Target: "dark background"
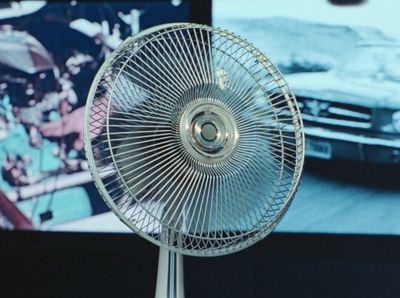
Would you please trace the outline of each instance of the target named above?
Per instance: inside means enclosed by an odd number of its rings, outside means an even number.
[[[221,257],[206,258],[184,257],[185,283],[186,297],[192,298],[279,297],[398,297],[400,292],[400,238],[385,236],[330,235],[316,234],[290,234],[274,233],[251,248],[235,254]],[[154,297],[156,280],[158,248],[137,236],[128,234],[44,233],[20,231],[0,233],[0,252],[2,256],[1,261],[1,297]]]
[[[186,297],[318,297],[398,297],[400,293],[400,237],[376,235],[302,234],[274,233],[264,240],[244,251],[228,256],[213,258],[201,258],[185,257],[185,285]],[[129,234],[77,233],[62,233],[19,231],[0,231],[0,297],[154,297],[157,269],[158,248],[137,236]],[[197,12],[194,22],[210,23],[210,1],[201,1],[193,4]]]

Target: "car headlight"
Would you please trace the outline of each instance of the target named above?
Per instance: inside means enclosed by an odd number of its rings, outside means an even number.
[[[398,111],[392,114],[392,124],[394,128],[397,132],[400,132],[400,111]]]

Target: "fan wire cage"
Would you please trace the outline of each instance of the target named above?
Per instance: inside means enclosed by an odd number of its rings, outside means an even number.
[[[272,231],[287,210],[298,186],[304,160],[304,137],[299,110],[294,97],[278,69],[256,48],[238,36],[223,30],[203,25],[180,23],[154,27],[126,40],[103,64],[92,85],[88,99],[85,120],[85,147],[92,174],[102,196],[114,213],[134,231],[157,245],[182,254],[201,256],[211,256],[231,253],[245,248],[260,240]]]

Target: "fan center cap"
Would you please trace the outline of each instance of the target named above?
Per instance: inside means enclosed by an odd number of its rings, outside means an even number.
[[[239,135],[235,119],[228,109],[216,103],[203,100],[199,100],[187,107],[182,115],[180,123],[180,133],[181,139],[185,147],[190,154],[197,159],[203,162],[212,163],[223,161],[232,153],[238,141]]]
[[[210,123],[207,123],[203,125],[201,129],[201,134],[203,138],[207,141],[214,141],[217,137],[218,131],[214,124]]]

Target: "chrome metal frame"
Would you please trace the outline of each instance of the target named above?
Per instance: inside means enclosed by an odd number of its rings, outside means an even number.
[[[155,298],[184,298],[184,280],[183,259],[182,255],[167,249],[161,247],[159,254],[157,282]]]

